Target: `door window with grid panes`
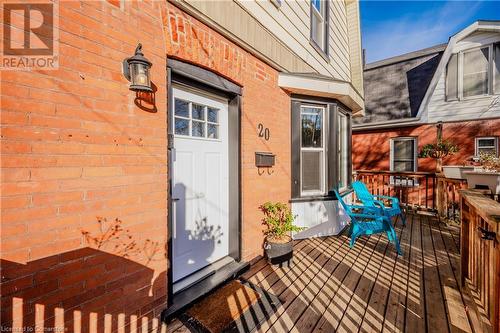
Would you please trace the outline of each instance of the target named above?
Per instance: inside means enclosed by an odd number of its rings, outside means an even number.
[[[219,139],[219,109],[178,98],[175,98],[174,109],[174,126],[176,135],[210,139]]]

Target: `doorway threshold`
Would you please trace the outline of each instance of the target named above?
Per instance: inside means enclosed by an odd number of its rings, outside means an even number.
[[[195,280],[190,283],[186,283],[185,287],[177,288],[178,291],[172,297],[172,304],[162,312],[162,320],[166,322],[173,318],[177,314],[202,297],[214,289],[228,281],[236,278],[248,269],[250,265],[248,262],[237,262],[231,259],[231,262],[224,265],[208,275],[201,280]]]

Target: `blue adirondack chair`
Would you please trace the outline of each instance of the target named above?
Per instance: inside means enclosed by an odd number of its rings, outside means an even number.
[[[383,214],[389,218],[389,220],[392,220],[392,217],[396,216],[396,225],[398,217],[401,217],[403,225],[406,225],[406,217],[403,213],[400,206],[398,198],[387,196],[379,195],[375,195],[371,194],[366,186],[363,182],[359,181],[352,182],[352,187],[354,190],[358,199],[362,202],[364,206],[370,207],[371,209],[375,208],[380,210]],[[381,199],[391,200],[391,206],[385,206]]]
[[[350,247],[352,248],[355,244],[357,238],[364,235],[370,235],[385,232],[390,242],[394,244],[397,252],[400,256],[402,254],[397,236],[393,226],[386,215],[380,214],[380,209],[373,210],[364,206],[356,205],[348,205],[340,194],[335,189],[334,191],[338,200],[350,218],[351,220],[349,232],[350,238]],[[353,210],[359,210],[364,213],[358,213]],[[372,213],[379,213],[375,214]]]

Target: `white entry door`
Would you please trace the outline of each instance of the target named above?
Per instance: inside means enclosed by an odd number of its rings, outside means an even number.
[[[172,174],[173,226],[172,234],[173,248],[173,283],[228,255],[229,247],[229,232],[228,221],[229,203],[228,192],[229,188],[228,177],[228,107],[227,102],[192,91],[174,87],[173,92],[174,105],[172,118],[174,133],[173,170]]]

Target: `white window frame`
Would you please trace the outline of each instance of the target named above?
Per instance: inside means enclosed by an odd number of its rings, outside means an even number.
[[[349,158],[352,158],[349,155],[349,119],[348,115],[340,111],[338,111],[337,115],[338,119],[337,123],[337,127],[336,129],[338,134],[337,137],[337,151],[338,173],[338,177],[337,182],[340,182],[342,177],[340,164],[345,162],[346,172],[347,173],[346,184],[342,187],[339,186],[338,190],[341,192],[347,189],[349,185],[350,181],[349,176],[350,178],[349,171]],[[339,140],[341,136],[340,125],[340,118],[344,117],[346,126],[345,132],[346,136],[346,147],[341,147]],[[346,154],[346,160],[344,161],[341,159],[342,151],[345,148],[347,149]]]
[[[313,105],[309,104],[301,104],[300,107],[300,189],[301,197],[313,196],[318,195],[326,195],[326,152],[325,133],[326,123],[325,125],[326,106]],[[321,110],[322,123],[321,134],[322,148],[306,147],[302,147],[302,112],[303,108],[310,108],[317,109]],[[303,190],[303,162],[302,153],[305,151],[311,151],[322,152],[322,157],[320,162],[322,167],[321,169],[320,180],[321,187],[320,190]]]
[[[413,141],[414,148],[413,165],[413,171],[408,172],[417,172],[418,168],[418,155],[417,150],[418,146],[417,137],[395,137],[390,139],[390,171],[394,172],[394,141]],[[418,186],[418,180],[414,179],[410,180],[406,179],[405,180],[399,179],[395,179],[395,177],[391,175],[390,180],[390,185],[411,186]]]
[[[198,140],[217,141],[221,141],[220,134],[220,109],[213,106],[203,104],[196,101],[175,97],[175,99],[178,99],[188,103],[188,117],[177,115],[175,113],[175,100],[174,103],[174,107],[172,119],[174,126],[174,137],[178,137],[187,138]],[[188,135],[175,133],[175,122],[176,118],[188,121]],[[202,137],[192,135],[193,122],[203,123],[204,132],[204,136],[200,136]],[[193,117],[193,104],[199,105],[203,107],[204,119],[200,120]],[[217,109],[217,122],[212,122],[208,121],[208,108]],[[208,137],[208,125],[212,125],[217,127],[217,138],[212,138]]]
[[[485,137],[476,137],[475,140],[475,157],[479,157],[479,141],[482,140],[494,140],[494,145],[492,146],[486,146],[480,148],[494,148],[495,150],[495,156],[498,157],[499,149],[498,141],[498,137],[494,136],[488,136],[490,137],[483,136]]]
[[[461,69],[459,80],[461,80],[461,84],[459,92],[459,96],[462,100],[466,100],[480,98],[487,96],[492,94],[492,82],[491,78],[492,74],[492,43],[491,45],[487,45],[479,47],[468,49],[461,52],[461,62],[459,62]],[[486,48],[488,49],[488,67],[486,72],[487,74],[487,92],[486,94],[467,96],[466,98],[464,95],[464,58],[465,54],[484,49]]]
[[[313,3],[315,1],[311,0],[310,1],[311,12],[310,29],[311,32],[310,37],[311,42],[323,53],[322,55],[328,57],[328,50],[329,46],[328,39],[328,25],[327,23],[328,15],[327,11],[329,10],[328,5],[328,1],[323,0],[319,0],[320,2],[320,9],[324,9],[324,13],[322,15],[321,11],[316,8]],[[315,38],[313,34],[313,23],[315,17],[320,23],[322,33],[321,36],[322,40],[320,44]]]
[[[495,45],[496,47],[497,45],[500,50],[500,41],[497,42],[492,44],[491,48],[491,52],[490,56],[492,64],[491,69],[491,82],[492,80],[491,89],[491,95],[500,94],[500,91],[496,92],[495,90],[496,84],[496,74],[495,76],[496,70],[496,60]],[[500,68],[497,69],[500,71]],[[500,81],[500,76],[499,79]]]
[[[452,99],[448,99],[447,93],[447,87],[445,87],[445,100],[451,102],[455,101],[470,100],[487,97],[495,94],[494,87],[495,89],[495,62],[494,55],[495,57],[494,49],[495,45],[500,43],[495,41],[494,43],[483,45],[476,47],[463,50],[456,53],[458,66],[457,71],[457,98]],[[483,49],[488,47],[488,68],[487,72],[488,86],[488,91],[486,94],[464,97],[463,85],[464,73],[464,54]],[[445,84],[446,86],[448,71],[445,71],[446,75],[445,80]],[[451,58],[451,56],[448,60],[448,63]]]

